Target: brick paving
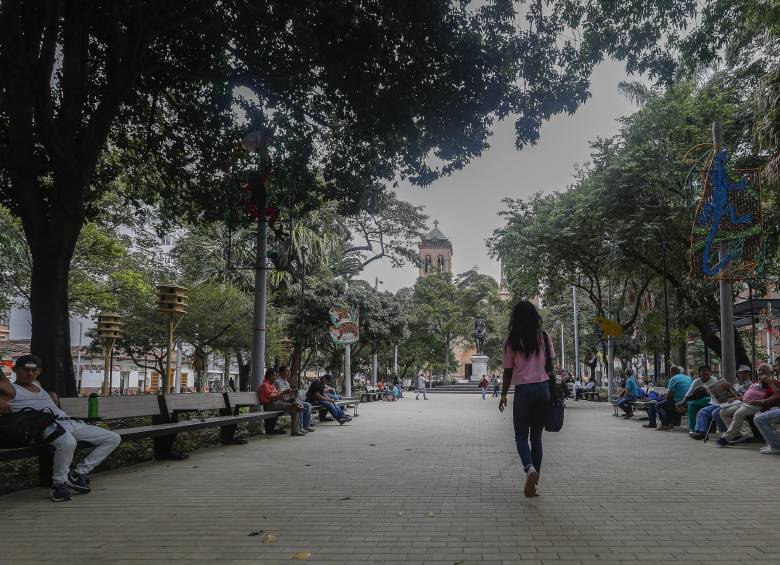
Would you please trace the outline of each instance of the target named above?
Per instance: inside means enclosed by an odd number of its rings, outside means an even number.
[[[613,418],[609,405],[571,401],[563,433],[545,435],[546,452],[539,498],[525,500],[509,414],[499,415],[494,400],[482,401],[478,395],[439,395],[418,402],[412,397],[396,402],[362,405],[360,417],[344,427],[325,423],[307,438],[274,437],[253,439],[248,445],[200,450],[185,462],[148,463],[95,475],[92,494],[61,504],[49,503],[42,488],[1,496],[3,545],[0,562],[125,563],[178,561],[190,563],[295,563],[297,557],[319,564],[586,564],[780,564],[778,485],[780,458],[760,455],[756,446],[722,449],[689,440],[684,431],[667,433],[644,430],[639,422]]]

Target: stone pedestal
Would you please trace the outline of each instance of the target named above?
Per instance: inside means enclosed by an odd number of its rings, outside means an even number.
[[[470,379],[471,382],[479,382],[483,375],[489,377],[488,366],[488,357],[484,355],[475,355],[471,357],[472,373]]]

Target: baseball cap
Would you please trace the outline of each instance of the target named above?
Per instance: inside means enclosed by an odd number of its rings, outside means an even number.
[[[15,370],[23,368],[41,368],[42,364],[42,360],[38,356],[34,355],[23,355],[16,359],[14,366]]]

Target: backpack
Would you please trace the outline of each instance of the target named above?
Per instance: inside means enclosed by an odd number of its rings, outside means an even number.
[[[57,425],[57,429],[47,437],[43,437],[44,430],[57,421],[57,416],[49,411],[40,411],[27,407],[17,412],[7,415],[0,416],[0,448],[19,448],[29,446],[42,441],[50,442],[62,435],[65,431],[61,426]]]

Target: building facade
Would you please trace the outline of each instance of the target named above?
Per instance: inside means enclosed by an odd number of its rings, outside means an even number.
[[[441,272],[452,273],[452,263],[453,249],[450,240],[438,228],[439,222],[434,220],[434,229],[430,231],[427,235],[423,237],[419,245],[420,267],[419,276],[424,277],[436,272]]]

